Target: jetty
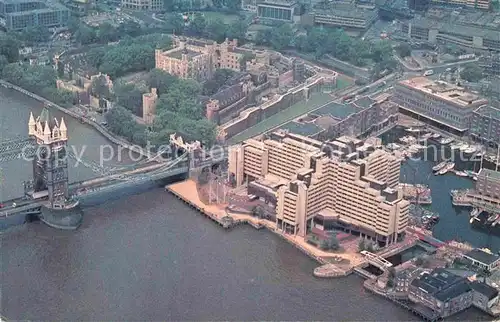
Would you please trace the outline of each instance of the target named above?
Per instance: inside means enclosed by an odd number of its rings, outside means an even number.
[[[361,254],[341,253],[334,253],[322,250],[310,244],[302,237],[285,234],[276,229],[276,225],[274,221],[270,221],[266,219],[261,219],[253,216],[227,204],[207,204],[202,201],[199,196],[196,182],[191,179],[165,186],[165,190],[184,202],[210,220],[225,229],[229,229],[242,224],[249,225],[257,229],[266,228],[271,232],[290,243],[302,252],[320,264],[325,266],[323,268],[316,270],[315,276],[322,277],[337,277],[346,276],[352,273],[352,267],[365,263],[366,259]],[[345,265],[343,262],[349,262]]]
[[[402,189],[404,198],[412,203],[424,205],[428,205],[432,203],[431,190],[428,185],[418,184],[400,183],[399,186]]]

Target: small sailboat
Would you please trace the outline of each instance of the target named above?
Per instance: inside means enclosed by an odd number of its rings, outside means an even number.
[[[464,150],[464,153],[468,154],[472,154],[477,151],[475,147],[468,147],[468,148]]]
[[[450,163],[447,163],[445,167],[438,172],[439,176],[440,175],[446,174],[449,171],[453,169],[455,165],[456,164],[452,162],[448,162]]]
[[[457,171],[454,173],[458,176],[463,177],[468,177],[468,174],[464,171]]]
[[[441,139],[440,143],[444,145],[450,144],[450,143],[454,141],[454,139],[450,137],[449,138],[445,138]]]
[[[438,171],[445,167],[447,163],[447,161],[444,161],[440,163],[432,168],[433,171]]]
[[[470,213],[470,217],[476,217],[481,213],[481,209],[477,208],[473,208],[473,209]]]

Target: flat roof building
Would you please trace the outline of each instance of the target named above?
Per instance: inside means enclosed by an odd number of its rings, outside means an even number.
[[[437,5],[447,6],[452,7],[457,7],[472,8],[476,9],[489,10],[491,6],[491,0],[431,0],[431,3]]]
[[[160,11],[163,9],[163,5],[164,1],[162,0],[121,0],[120,4],[122,8],[145,11]]]
[[[295,12],[298,8],[298,2],[295,0],[262,0],[257,3],[257,13],[259,18],[272,20],[277,21],[287,21],[292,22]]]
[[[484,105],[475,110],[472,115],[472,119],[470,129],[470,134],[476,138],[482,141],[486,141],[493,145],[500,145],[500,109],[494,107],[490,105]]]
[[[57,27],[62,27],[66,26],[69,19],[70,13],[68,9],[61,4],[55,2],[51,2],[31,0],[0,0],[0,17],[5,19],[5,27],[9,30],[21,30],[30,27],[43,26],[48,28]]]
[[[414,302],[422,304],[434,311],[442,318],[447,317],[466,309],[472,305],[473,295],[468,279],[454,274],[443,268],[437,268],[430,272],[426,272],[422,273],[411,282],[409,289],[409,299]]]
[[[377,20],[378,16],[377,11],[373,8],[362,8],[353,4],[339,3],[332,3],[328,3],[323,5],[319,5],[314,8],[312,12],[314,16],[314,23],[320,25],[332,27],[340,27],[350,29],[359,29],[366,30]]]
[[[452,132],[459,134],[464,134],[469,128],[473,111],[489,102],[485,99],[480,97],[476,94],[469,92],[464,88],[448,83],[441,81],[435,81],[426,77],[417,77],[407,80],[403,80],[396,84],[395,88],[395,92],[392,99],[401,109],[416,115],[438,126],[445,127]]]
[[[498,31],[500,27],[500,15],[493,13],[473,12],[473,13],[465,11],[461,12],[441,10],[429,10],[426,16],[420,16],[408,21],[402,22],[402,31],[408,38],[423,41],[434,44],[442,43],[455,45],[468,48],[485,51],[500,51],[500,39],[498,35]]]
[[[238,186],[253,181],[280,182],[276,187],[276,223],[278,228],[286,232],[304,237],[313,224],[313,218],[317,215],[336,219],[338,228],[362,234],[383,244],[393,243],[404,235],[408,223],[409,203],[402,198],[402,192],[397,190],[400,176],[400,163],[394,156],[352,137],[342,137],[325,143],[303,136],[276,130],[268,138],[261,141],[251,139],[231,149],[229,159],[229,171]]]
[[[500,256],[480,249],[474,249],[463,255],[463,257],[471,261],[473,265],[477,267],[485,270],[490,271],[496,267],[500,262]]]

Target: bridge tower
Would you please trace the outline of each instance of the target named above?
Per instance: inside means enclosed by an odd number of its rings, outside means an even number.
[[[35,119],[31,112],[28,125],[29,136],[35,140],[38,148],[33,160],[33,191],[34,193],[47,191],[50,205],[54,208],[54,203],[63,203],[69,198],[68,181],[68,168],[66,152],[68,136],[67,135],[67,128],[63,118],[59,122],[56,118],[51,118],[48,109],[45,107],[42,111],[41,115]]]

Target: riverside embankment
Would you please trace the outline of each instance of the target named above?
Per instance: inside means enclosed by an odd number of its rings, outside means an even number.
[[[56,109],[63,113],[81,121],[81,122],[91,126],[104,136],[110,141],[117,145],[121,146],[134,152],[144,157],[150,157],[150,153],[144,149],[136,145],[133,145],[123,139],[116,136],[112,134],[105,128],[99,124],[69,109],[65,108],[46,99],[38,95],[28,91],[18,86],[8,82],[4,80],[0,80],[0,85],[6,88],[15,90],[36,100],[43,103],[48,107]]]
[[[337,254],[321,250],[305,242],[303,238],[299,236],[292,236],[284,234],[277,230],[275,222],[257,218],[249,214],[234,210],[226,204],[210,204],[208,205],[201,201],[198,195],[196,184],[192,179],[165,186],[165,190],[169,192],[196,210],[222,227],[227,229],[240,224],[248,224],[257,229],[264,227],[278,236],[291,244],[315,261],[322,265],[320,270],[316,270],[312,273],[318,277],[340,277],[347,276],[353,272],[353,268],[363,264],[365,260],[360,254]]]

